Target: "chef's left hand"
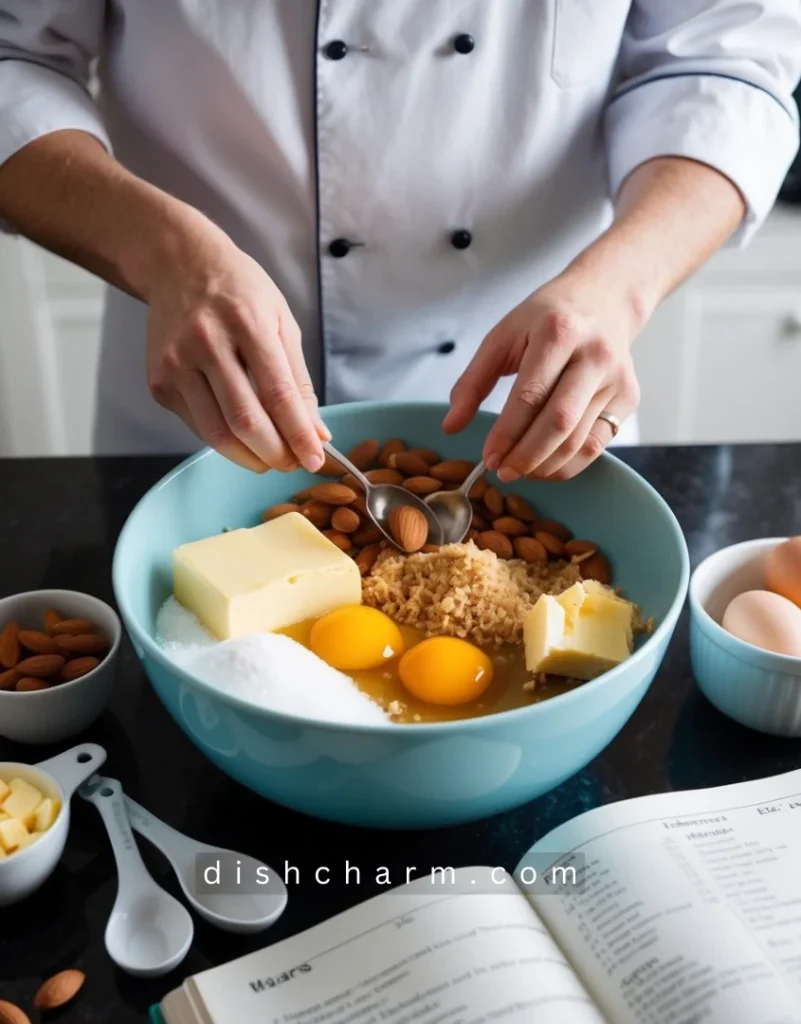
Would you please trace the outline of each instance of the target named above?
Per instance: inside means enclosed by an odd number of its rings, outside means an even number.
[[[639,402],[639,389],[629,348],[640,325],[629,303],[588,277],[572,278],[565,275],[540,288],[514,309],[489,333],[451,393],[451,408],[442,427],[449,433],[465,428],[502,376],[516,374],[516,379],[504,408],[486,440],[483,455],[489,469],[495,470],[503,483],[525,476],[563,480],[578,474],[602,452],[613,437],[611,426],[597,416],[605,410],[622,422],[635,411]]]

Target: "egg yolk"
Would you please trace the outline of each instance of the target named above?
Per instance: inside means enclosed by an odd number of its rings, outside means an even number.
[[[342,607],[321,617],[313,624],[309,638],[309,646],[314,653],[332,667],[345,672],[378,668],[403,652],[404,644],[400,629],[389,617],[379,610],[365,606],[355,605]]]
[[[493,666],[490,658],[478,648],[462,639],[450,637],[433,637],[423,641],[406,651],[398,665],[398,671],[405,688],[421,701],[439,705],[461,705],[477,699],[491,683],[493,675]]]

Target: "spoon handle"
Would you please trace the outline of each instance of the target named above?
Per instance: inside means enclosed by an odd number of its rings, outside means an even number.
[[[140,889],[143,885],[151,887],[156,885],[144,864],[135,841],[127,815],[121,785],[115,780],[95,775],[78,791],[81,797],[96,807],[100,814],[109,836],[117,867],[120,892]]]
[[[322,446],[325,453],[338,462],[351,474],[355,477],[364,489],[366,494],[370,493],[371,484],[360,470],[348,459],[343,455],[329,442],[323,442]]]
[[[129,822],[133,829],[150,842],[175,865],[177,860],[190,855],[192,850],[200,848],[200,844],[162,821],[125,794],[123,798]]]
[[[486,468],[483,458],[474,468],[463,483],[460,489],[463,494],[467,495],[478,478],[485,472]]]

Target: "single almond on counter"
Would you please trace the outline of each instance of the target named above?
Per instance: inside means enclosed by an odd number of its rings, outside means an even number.
[[[516,537],[525,535],[528,531],[526,524],[514,517],[510,516],[505,516],[493,520],[493,529],[510,537]]]
[[[97,632],[97,625],[92,620],[74,618],[75,619],[65,619],[53,626],[51,632],[51,636],[84,634]]]
[[[537,514],[535,508],[525,499],[518,495],[510,494],[504,495],[505,501],[506,512],[510,515],[524,522],[534,522],[537,518]]]
[[[22,646],[27,650],[35,654],[53,654],[58,653],[55,639],[42,632],[33,630],[19,630],[19,639]]]
[[[381,541],[385,537],[380,529],[372,522],[367,522],[359,531],[355,532],[352,536],[353,543],[359,547],[365,547]]]
[[[505,507],[504,497],[498,489],[493,486],[489,486],[486,490],[483,496],[483,502],[493,518],[499,517],[503,515]]]
[[[475,467],[474,463],[467,460],[459,459],[451,459],[433,465],[430,469],[430,475],[436,479],[449,483],[462,484]]]
[[[422,476],[424,477],[428,475],[428,464],[414,454],[407,452],[400,452],[390,456],[388,460],[389,467],[397,470],[407,476],[412,477]]]
[[[535,538],[522,536],[514,538],[514,550],[518,558],[530,563],[546,564],[548,560],[548,552],[542,543]]]
[[[346,534],[334,529],[327,529],[322,531],[325,536],[341,550],[344,552],[350,551],[352,544],[351,538]]]
[[[44,982],[35,995],[33,1003],[35,1009],[42,1011],[54,1009],[64,1005],[75,997],[84,984],[86,975],[80,970],[71,969],[60,972]]]
[[[262,516],[262,522],[268,522],[281,516],[291,512],[296,512],[300,510],[298,506],[292,502],[285,502],[274,506],[266,510]]]
[[[46,609],[44,613],[44,628],[47,633],[50,634],[52,630],[58,623],[62,621],[64,617],[55,609]]]
[[[416,508],[406,505],[393,507],[388,518],[388,524],[390,532],[404,551],[410,553],[419,551],[427,541],[429,529],[427,520],[423,512]]]
[[[357,493],[352,489],[341,483],[321,483],[310,488],[310,492],[312,499],[323,502],[326,504],[337,506],[350,504],[356,499]]]
[[[319,529],[323,529],[329,525],[332,515],[332,506],[319,500],[311,499],[302,505],[299,511],[306,518],[315,526]]]
[[[381,549],[379,543],[374,543],[368,545],[362,549],[356,557],[355,562],[359,569],[362,576],[366,575],[374,565],[377,559]]]
[[[557,537],[564,542],[571,540],[573,535],[568,528],[561,523],[550,519],[536,519],[532,527],[532,531],[535,535],[538,532],[545,532]]]
[[[390,468],[381,468],[367,471],[365,475],[367,479],[371,484],[378,485],[386,484],[399,485],[404,481],[404,475],[397,470]]]
[[[100,634],[87,634],[62,636],[54,638],[59,653],[67,658],[105,653],[108,649],[109,645],[105,637]]]
[[[31,1024],[29,1017],[16,1005],[4,1000],[0,1000],[0,1024]]]
[[[400,439],[395,438],[387,441],[383,446],[380,453],[379,460],[380,464],[385,467],[389,467],[389,460],[391,456],[399,452],[405,451],[407,447],[404,441]]]
[[[373,439],[368,439],[355,446],[348,454],[348,458],[359,470],[364,471],[370,468],[375,461],[379,453],[380,446],[378,441]]]
[[[361,524],[361,520],[359,514],[350,507],[337,507],[331,518],[331,526],[336,530],[343,533],[352,533],[358,530]]]
[[[0,666],[6,669],[10,669],[16,666],[21,656],[21,647],[19,639],[19,625],[15,622],[8,622],[0,633]]]
[[[501,558],[507,559],[512,558],[514,551],[511,539],[498,531],[488,530],[479,533],[476,542],[477,546],[481,549],[491,551]]]
[[[44,679],[60,671],[64,664],[65,660],[61,655],[36,655],[22,660],[15,667],[21,676],[29,676]]]
[[[0,673],[0,690],[12,690],[21,677],[19,673],[14,668]]]
[[[443,488],[442,482],[426,475],[419,475],[410,477],[404,481],[403,487],[412,493],[422,497],[439,491]]]
[[[539,541],[546,549],[549,553],[555,557],[562,557],[564,554],[564,542],[558,537],[546,531],[537,531],[534,538]]]
[[[71,659],[62,668],[60,674],[60,678],[66,682],[80,678],[92,671],[100,664],[100,659],[90,656]]]
[[[51,683],[45,679],[26,676],[18,680],[14,688],[18,692],[31,692],[50,688]]]
[[[610,584],[612,579],[612,572],[609,560],[602,553],[598,552],[580,563],[578,567],[582,579],[590,579],[605,585]]]

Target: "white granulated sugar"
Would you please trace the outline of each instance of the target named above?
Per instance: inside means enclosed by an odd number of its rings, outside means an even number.
[[[378,724],[391,721],[385,711],[360,690],[350,677],[332,668],[305,647],[285,635],[269,633],[251,634],[221,642],[215,640],[190,613],[171,597],[161,609],[157,621],[157,640],[174,661],[197,678],[262,709],[277,711],[322,721],[350,724]]]

